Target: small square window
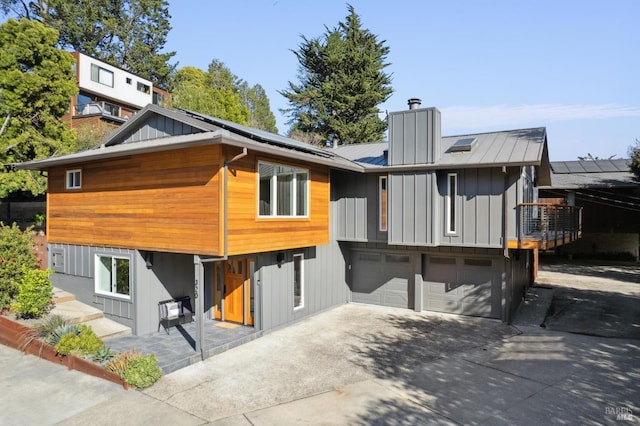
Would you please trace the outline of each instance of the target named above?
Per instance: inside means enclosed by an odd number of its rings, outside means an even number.
[[[132,79],[128,77],[126,79],[126,84],[127,84],[131,85],[132,83]]]
[[[77,169],[78,170],[68,170],[66,173],[66,189],[80,189],[81,187],[81,183],[82,177],[81,170]]]

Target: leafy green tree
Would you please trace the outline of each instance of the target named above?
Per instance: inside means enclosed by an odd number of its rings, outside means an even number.
[[[77,93],[72,67],[74,59],[70,54],[55,47],[58,37],[57,31],[51,29],[36,21],[10,19],[0,26],[0,123],[0,161],[4,167],[0,168],[0,197],[5,197],[9,194],[20,191],[37,195],[44,193],[46,188],[46,178],[37,173],[23,170],[11,170],[9,164],[50,157],[55,154],[62,154],[74,151],[75,135],[60,120],[67,110],[70,98]]]
[[[640,183],[640,140],[636,139],[635,141],[635,145],[629,147],[629,152],[628,152],[630,160],[629,166],[631,172],[634,176],[635,180]]]
[[[7,15],[13,15],[39,21],[59,31],[59,47],[80,51],[149,79],[159,86],[167,86],[175,65],[168,63],[176,52],[162,52],[171,26],[167,0],[40,0],[28,2],[21,0],[0,0],[0,11]]]
[[[289,108],[283,110],[290,118],[289,123],[295,131],[317,133],[329,141],[341,144],[380,141],[387,126],[386,122],[378,117],[378,105],[387,100],[392,93],[391,76],[383,71],[389,64],[385,62],[390,49],[368,30],[362,28],[360,19],[352,6],[348,4],[348,15],[345,22],[340,22],[336,28],[327,30],[323,36],[311,39],[302,36],[302,41],[298,50],[293,52],[299,63],[299,83],[289,82],[287,89],[280,92],[289,101]]]
[[[184,67],[177,71],[173,80],[172,99],[172,106],[193,111],[242,124],[248,124],[250,114],[249,109],[243,102],[235,86],[237,79],[221,62],[213,60],[207,72],[191,66]]]

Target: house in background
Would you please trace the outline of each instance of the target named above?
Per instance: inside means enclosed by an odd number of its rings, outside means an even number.
[[[114,128],[124,123],[148,104],[162,105],[169,93],[164,90],[154,86],[153,82],[120,68],[111,65],[79,52],[71,52],[76,61],[75,66],[76,83],[79,90],[78,94],[70,100],[69,112],[61,119],[73,128],[86,125],[94,125],[98,122],[110,123]]]
[[[414,101],[410,110],[390,114],[389,142],[322,149],[271,133],[206,116],[149,105],[91,151],[20,164],[20,168],[48,171],[47,237],[54,284],[103,310],[110,317],[131,327],[134,334],[148,334],[158,331],[158,301],[188,295],[196,304],[196,321],[228,321],[268,331],[340,304],[355,302],[483,316],[509,321],[534,275],[537,250],[544,245],[557,244],[579,237],[577,229],[566,229],[568,237],[560,241],[540,232],[548,217],[534,202],[538,184],[550,184],[546,131],[539,128],[442,138],[440,134],[440,112],[434,108],[418,108]],[[563,212],[577,216],[572,207]]]
[[[578,258],[590,258],[640,260],[640,183],[633,181],[633,176],[629,169],[628,160],[622,159],[592,160],[552,162],[551,184],[540,188],[540,202],[562,203],[581,207],[584,215],[582,239],[562,247],[561,253]]]

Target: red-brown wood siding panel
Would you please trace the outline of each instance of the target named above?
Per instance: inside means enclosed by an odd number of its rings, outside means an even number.
[[[254,155],[251,151],[246,157],[229,164],[228,183],[228,218],[228,241],[229,255],[236,255],[329,244],[329,210],[330,188],[328,167],[292,162],[288,160]],[[258,218],[258,185],[257,166],[258,160],[266,161],[279,164],[296,166],[308,169],[310,173],[310,200],[309,207],[310,213],[308,218]],[[227,158],[232,158],[238,153],[238,149],[228,148]]]
[[[221,220],[221,146],[208,146],[138,155],[49,170],[48,211],[48,241],[54,243],[106,246],[193,254],[222,255]],[[78,190],[65,190],[66,170],[82,168],[82,188]]]

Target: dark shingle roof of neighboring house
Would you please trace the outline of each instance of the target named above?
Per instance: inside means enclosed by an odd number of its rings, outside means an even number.
[[[614,187],[635,186],[639,184],[633,180],[633,174],[629,171],[628,159],[611,159],[607,160],[587,160],[569,161],[551,162],[552,176],[551,188],[565,188]]]
[[[432,166],[442,168],[451,166],[462,167],[484,167],[488,166],[538,164],[545,158],[546,129],[542,127],[536,128],[442,137],[441,142],[441,155],[439,160]],[[384,167],[388,165],[385,152],[388,148],[388,142],[345,145],[337,147],[332,151],[367,168]],[[459,139],[475,138],[472,150],[465,152],[455,152],[450,149]]]

